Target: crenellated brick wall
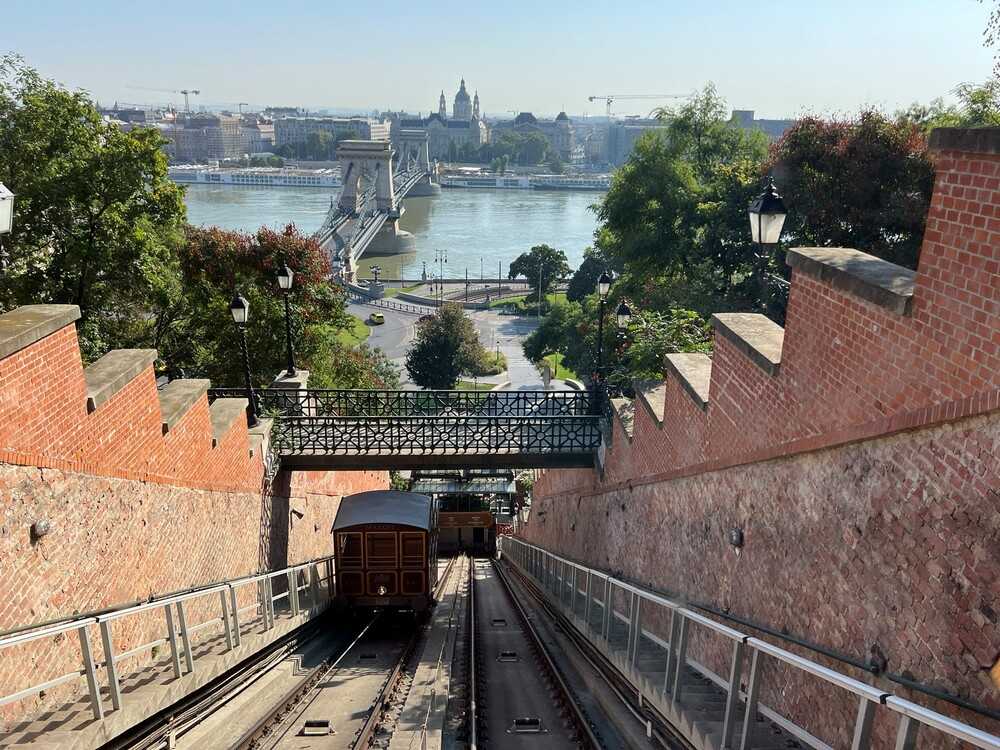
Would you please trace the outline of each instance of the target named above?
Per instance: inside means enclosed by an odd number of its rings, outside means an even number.
[[[244,399],[219,399],[209,405],[206,380],[177,380],[158,391],[152,366],[155,350],[115,350],[86,368],[82,365],[74,324],[80,313],[74,306],[23,307],[0,316],[0,631],[299,562],[331,553],[330,529],[342,495],[389,486],[386,472],[303,471],[281,472],[268,481],[264,468],[268,423],[248,432]],[[79,667],[79,655],[72,646],[46,639],[0,653],[0,695],[6,695]],[[114,632],[118,654],[161,636],[162,618],[131,618]],[[0,708],[0,718],[9,720],[58,703],[72,691],[67,688]],[[35,522],[47,521],[50,532],[36,539],[30,530]],[[145,662],[132,660],[122,670],[141,668]]]
[[[547,471],[536,481],[527,539],[633,579],[864,660],[874,644],[888,657],[890,670],[1000,712],[1000,690],[988,673],[1000,654],[1000,250],[1000,128],[980,131],[940,130],[932,136],[937,175],[919,267],[915,273],[847,248],[798,248],[788,252],[792,281],[785,329],[757,315],[716,315],[714,355],[669,355],[664,382],[639,384],[633,422],[616,420],[601,471]],[[839,705],[819,684],[785,675],[766,700],[834,746],[850,745],[850,704]],[[999,723],[936,701],[931,705],[1000,734]],[[726,655],[702,643],[701,660],[724,674]],[[731,528],[743,530],[746,545],[738,552],[726,541]],[[880,727],[885,742],[892,728]],[[919,693],[906,696],[928,704]]]

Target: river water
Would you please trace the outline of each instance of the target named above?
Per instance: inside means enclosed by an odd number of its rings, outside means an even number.
[[[426,260],[428,274],[438,273],[435,250],[447,251],[446,277],[461,278],[468,269],[469,278],[478,278],[481,270],[488,277],[496,277],[499,262],[505,271],[510,261],[537,244],[545,243],[564,251],[573,269],[581,263],[584,249],[592,243],[597,217],[589,207],[601,199],[601,193],[521,190],[449,189],[434,197],[405,199],[400,227],[416,236],[416,252],[404,255],[362,257],[362,276],[372,262],[382,266],[383,277],[397,277],[401,269],[407,278],[418,278]],[[330,205],[331,194],[321,189],[198,185],[186,186],[187,219],[194,225],[213,225],[250,232],[262,225],[277,227],[293,222],[303,233],[311,233],[320,226]]]

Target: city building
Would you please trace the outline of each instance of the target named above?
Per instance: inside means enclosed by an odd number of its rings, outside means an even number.
[[[755,119],[753,110],[732,110],[731,123],[745,130],[760,130],[772,141],[778,139],[798,121],[791,119]]]
[[[659,119],[631,117],[623,120],[611,122],[608,128],[606,154],[606,161],[613,166],[619,166],[625,163],[629,157],[636,141],[647,132],[665,130],[666,124]]]
[[[390,123],[386,120],[378,120],[366,117],[319,117],[297,116],[276,118],[274,122],[274,146],[279,147],[287,144],[292,145],[306,142],[310,134],[316,132],[325,132],[339,139],[347,137],[369,140],[390,140]]]
[[[489,141],[489,129],[481,115],[481,107],[478,92],[470,97],[463,77],[454,98],[451,119],[447,114],[447,102],[443,89],[440,94],[437,111],[426,118],[399,117],[398,128],[424,128],[428,131],[429,151],[431,159],[454,159],[463,148],[476,148]]]
[[[242,132],[242,117],[223,114],[204,114],[198,113],[181,117],[170,127],[161,128],[161,133],[169,142],[165,148],[172,161],[182,163],[200,163],[217,160],[240,158],[248,152],[247,136]]]
[[[493,125],[492,130],[495,138],[499,137],[506,132],[512,132],[524,135],[535,132],[544,136],[552,148],[563,161],[569,162],[580,156],[576,148],[575,128],[572,121],[565,112],[560,112],[554,120],[540,120],[529,112],[521,112],[514,120],[499,122]]]
[[[254,154],[274,151],[274,128],[273,120],[251,113],[242,115],[241,131],[245,139],[247,153]]]

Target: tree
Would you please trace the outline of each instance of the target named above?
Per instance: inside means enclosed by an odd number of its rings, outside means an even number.
[[[611,262],[598,248],[588,247],[584,252],[584,260],[571,277],[568,285],[566,295],[568,300],[579,302],[596,290],[598,281],[601,274],[611,269]]]
[[[939,98],[926,105],[915,103],[905,110],[897,113],[896,117],[900,124],[911,124],[916,126],[928,135],[932,129],[939,127],[994,127],[1000,125],[1000,79],[992,79],[982,84],[962,83],[954,90],[959,104],[945,105],[943,100]]]
[[[311,160],[319,161],[328,160],[332,158],[335,147],[335,139],[329,132],[323,131],[313,131],[308,134],[306,142],[306,153]]]
[[[237,289],[250,302],[250,319],[246,330],[254,379],[259,386],[267,384],[285,365],[284,305],[276,280],[277,270],[285,263],[295,271],[291,302],[296,363],[311,372],[310,383],[316,387],[383,387],[395,380],[380,356],[368,349],[352,350],[337,341],[337,332],[351,324],[342,291],[328,280],[329,268],[327,256],[315,241],[298,233],[292,225],[279,232],[263,227],[253,235],[212,228],[187,228],[185,241],[179,250],[180,290],[178,296],[152,306],[151,316],[158,334],[152,342],[173,371],[199,375],[225,385],[242,384],[243,376],[236,335],[227,307]]]
[[[544,294],[557,282],[561,280],[571,272],[565,253],[546,244],[533,246],[530,251],[519,256],[510,264],[508,278],[513,279],[521,276],[525,277],[539,302]]]
[[[151,128],[124,132],[103,120],[84,92],[71,92],[44,78],[15,56],[0,57],[0,180],[17,194],[17,210],[12,233],[3,239],[6,265],[0,283],[0,305],[5,308],[32,303],[71,303],[81,306],[81,346],[85,358],[92,359],[114,344],[128,344],[143,327],[146,301],[164,282],[185,215],[181,190],[168,179],[162,137]]]
[[[418,324],[417,335],[406,356],[406,369],[414,383],[425,388],[436,389],[452,389],[462,373],[475,369],[487,355],[480,343],[473,323],[458,304],[449,303],[443,305],[436,313]]]
[[[563,174],[565,170],[565,166],[562,160],[557,153],[552,153],[548,159],[547,166],[551,173],[556,174]]]
[[[774,147],[768,167],[780,178],[780,188],[789,210],[785,234],[804,245],[852,247],[904,266],[916,268],[933,182],[933,166],[928,156],[926,140],[918,126],[906,121],[894,121],[875,111],[865,111],[854,121],[823,121],[813,118],[802,119]]]

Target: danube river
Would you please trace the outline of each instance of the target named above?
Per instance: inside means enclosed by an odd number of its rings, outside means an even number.
[[[597,218],[589,207],[602,198],[602,193],[561,191],[449,189],[434,197],[405,199],[400,226],[415,235],[417,251],[404,256],[363,257],[362,268],[373,262],[382,265],[383,276],[396,277],[401,267],[407,278],[418,277],[426,260],[428,273],[438,273],[435,250],[447,251],[446,277],[463,277],[467,269],[471,279],[479,277],[481,267],[486,277],[496,276],[498,263],[502,263],[505,276],[508,263],[533,245],[545,243],[564,251],[572,268],[580,265],[584,249],[592,243]],[[251,232],[262,225],[279,227],[292,222],[305,234],[318,229],[330,205],[330,193],[321,189],[297,188],[263,188],[235,186],[190,185],[185,188],[188,219],[194,225],[214,225]]]

